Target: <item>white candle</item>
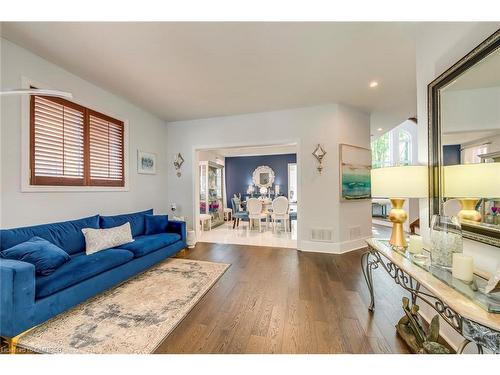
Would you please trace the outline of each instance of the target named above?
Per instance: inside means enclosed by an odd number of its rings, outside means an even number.
[[[473,268],[474,266],[472,257],[461,253],[454,253],[452,259],[452,273],[453,277],[457,278],[464,281],[473,281]]]
[[[423,240],[421,236],[415,235],[410,235],[410,239],[409,243],[408,250],[410,253],[417,254],[421,253],[423,249]]]

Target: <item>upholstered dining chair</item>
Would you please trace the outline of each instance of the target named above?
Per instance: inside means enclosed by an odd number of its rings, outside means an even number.
[[[289,214],[289,202],[287,198],[283,196],[281,196],[274,199],[272,203],[272,207],[273,211],[271,217],[273,228],[274,233],[276,229],[276,221],[278,220],[283,223],[285,228],[285,232],[287,232],[290,219]]]
[[[232,205],[232,209],[233,229],[237,226],[238,228],[239,226],[240,219],[247,220],[248,220],[248,213],[244,211],[241,211],[241,203],[240,199],[232,197],[234,198],[231,199]]]
[[[262,203],[259,199],[255,198],[250,198],[247,202],[247,208],[249,221],[249,225],[247,229],[251,229],[252,224],[254,220],[258,220],[259,226],[259,232],[263,231],[262,230],[262,219],[266,219],[266,226],[267,228],[268,220],[268,215],[262,211],[262,207],[263,207]]]

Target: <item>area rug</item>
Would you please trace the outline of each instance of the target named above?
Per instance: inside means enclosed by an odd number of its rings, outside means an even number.
[[[183,319],[195,305],[223,274],[230,264],[218,263],[171,258],[130,280],[91,299],[75,307],[28,332],[19,339],[18,346],[39,353],[64,353],[139,354],[152,353]]]

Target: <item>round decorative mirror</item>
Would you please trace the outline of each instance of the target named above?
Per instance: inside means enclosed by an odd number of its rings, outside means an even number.
[[[259,166],[254,170],[252,178],[255,185],[261,187],[271,187],[274,182],[275,178],[275,174],[273,170],[273,169],[268,166]]]

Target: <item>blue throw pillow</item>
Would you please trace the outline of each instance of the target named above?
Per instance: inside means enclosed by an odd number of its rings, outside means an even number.
[[[153,214],[153,208],[145,211],[127,214],[118,215],[110,216],[100,216],[100,228],[107,229],[115,227],[120,226],[130,221],[131,229],[133,238],[134,237],[145,234],[145,214]]]
[[[5,259],[18,260],[33,264],[35,267],[36,274],[45,276],[51,274],[62,265],[71,259],[71,258],[66,252],[50,242],[42,238],[34,236],[29,240],[1,252],[0,253],[0,257]]]
[[[158,234],[167,232],[168,222],[168,215],[151,215],[147,214],[145,217],[145,234],[147,235]]]

